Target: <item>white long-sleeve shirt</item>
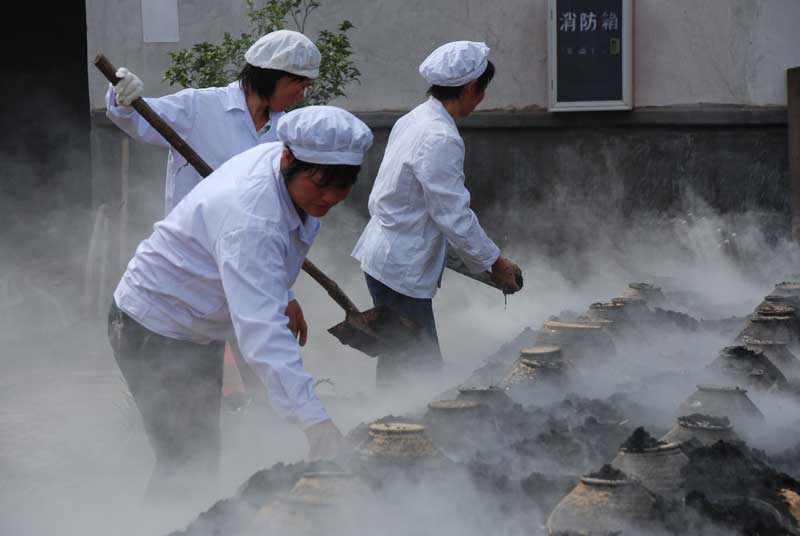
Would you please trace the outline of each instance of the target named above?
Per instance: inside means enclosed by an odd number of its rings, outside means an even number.
[[[370,219],[352,254],[360,263],[363,271],[399,293],[416,298],[433,298],[444,264],[446,244],[450,243],[469,269],[476,273],[489,269],[499,256],[499,249],[483,230],[470,206],[470,195],[464,184],[464,145],[454,121],[440,101],[432,97],[398,120],[392,129],[383,158],[369,200]]]
[[[201,157],[205,162],[215,169],[232,157],[259,144],[277,141],[277,124],[284,112],[271,112],[269,127],[257,133],[246,104],[245,95],[237,80],[225,87],[198,89],[186,89],[169,96],[144,99]],[[169,149],[166,176],[165,201],[165,215],[169,213],[188,192],[202,180],[201,176],[132,107],[116,106],[114,87],[110,85],[107,94],[107,116],[121,129],[134,139]]]
[[[279,414],[306,427],[329,418],[313,389],[313,379],[303,367],[298,344],[288,327],[288,320],[285,314],[290,288],[319,229],[319,221],[311,215],[302,220],[294,207],[280,171],[281,143],[271,143],[258,146],[232,158],[190,192],[165,219],[155,224],[153,234],[141,243],[114,293],[117,306],[146,328],[163,336],[202,344],[229,338],[234,330],[244,357],[267,386],[271,404]]]

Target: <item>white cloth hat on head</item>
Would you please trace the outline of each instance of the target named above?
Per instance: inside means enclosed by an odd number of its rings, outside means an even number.
[[[423,78],[431,85],[453,87],[463,85],[480,77],[487,68],[490,48],[484,42],[462,41],[446,43],[434,50],[419,66],[419,71]]]
[[[346,110],[332,106],[309,106],[292,111],[280,118],[277,130],[278,137],[292,152],[297,159],[316,164],[334,164],[361,165],[365,153],[372,144],[373,136],[367,125]]]
[[[246,62],[256,67],[268,69],[282,70],[296,75],[311,78],[318,78],[321,59],[321,54],[315,44],[307,37],[301,33],[288,30],[279,30],[265,35],[256,41],[247,51],[245,55]]]

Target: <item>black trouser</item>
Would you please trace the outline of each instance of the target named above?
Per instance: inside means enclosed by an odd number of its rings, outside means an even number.
[[[422,329],[419,339],[413,344],[379,356],[376,371],[376,381],[379,386],[386,386],[415,375],[439,375],[442,364],[442,359],[432,306],[432,299],[413,298],[397,292],[365,273],[366,282],[375,306],[383,305],[391,308],[420,325]]]
[[[220,406],[223,370],[224,341],[203,345],[172,339],[156,334],[138,323],[112,303],[109,315],[108,332],[114,355],[142,417],[144,427],[156,458],[156,463],[148,487],[148,497],[152,499],[184,492],[201,483],[212,483],[217,475],[221,446],[220,421]]]

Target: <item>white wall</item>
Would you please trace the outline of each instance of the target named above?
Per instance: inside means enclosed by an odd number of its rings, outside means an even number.
[[[307,33],[314,37],[320,25],[332,29],[340,20],[349,19],[357,26],[351,33],[357,66],[362,72],[361,84],[348,89],[348,98],[336,103],[354,111],[406,110],[420,101],[426,87],[417,73],[417,65],[434,46],[455,39],[485,40],[492,49],[491,58],[498,72],[481,109],[520,109],[546,106],[546,0],[322,0],[323,7],[312,16]],[[636,0],[636,50],[635,79],[637,107],[694,104],[785,105],[785,69],[800,65],[800,0]],[[103,51],[115,64],[127,66],[142,76],[148,96],[177,91],[160,80],[169,64],[168,52],[205,40],[218,41],[226,30],[235,34],[245,29],[244,0],[180,0],[180,44],[142,44],[141,0],[87,0],[88,49],[90,62],[96,51]],[[105,83],[94,69],[89,71],[91,108],[104,108]]]

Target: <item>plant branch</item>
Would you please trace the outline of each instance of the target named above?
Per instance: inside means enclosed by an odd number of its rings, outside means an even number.
[[[244,63],[244,54],[256,39],[265,34],[286,27],[288,16],[302,33],[310,14],[320,6],[319,0],[263,0],[256,4],[256,0],[246,0],[247,13],[251,26],[250,32],[234,37],[226,32],[221,43],[217,44],[206,42],[196,43],[191,48],[170,52],[171,64],[164,74],[164,80],[172,84],[179,84],[184,87],[221,87],[236,79]],[[352,61],[352,50],[348,35],[353,26],[348,20],[341,22],[335,31],[321,30],[315,42],[322,56],[319,75],[305,98],[298,106],[327,103],[334,98],[345,95],[344,90],[350,83],[358,81],[361,74]]]

